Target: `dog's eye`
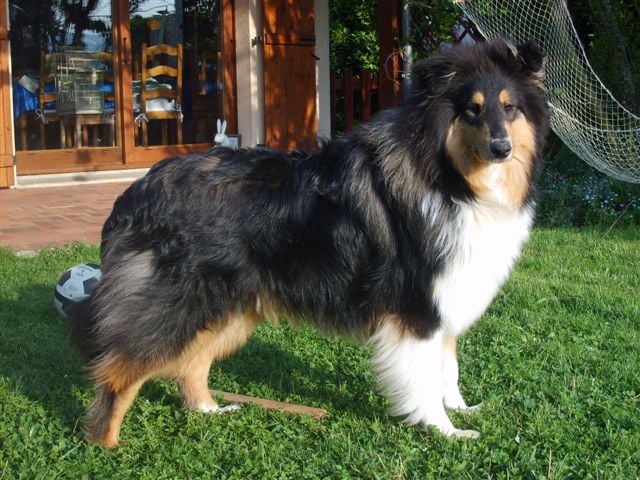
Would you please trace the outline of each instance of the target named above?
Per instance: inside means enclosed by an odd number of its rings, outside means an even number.
[[[466,107],[465,113],[469,116],[472,117],[479,115],[481,111],[481,106],[478,104],[471,104]]]
[[[516,111],[517,109],[517,107],[515,105],[511,104],[505,104],[504,107],[505,112],[508,113],[512,113]]]

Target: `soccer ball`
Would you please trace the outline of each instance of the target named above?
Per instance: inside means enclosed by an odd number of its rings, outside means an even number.
[[[65,271],[57,283],[54,290],[54,305],[56,310],[61,317],[66,319],[68,316],[68,312],[72,305],[85,299],[91,296],[92,293],[101,279],[102,273],[98,265],[88,263],[76,265]]]

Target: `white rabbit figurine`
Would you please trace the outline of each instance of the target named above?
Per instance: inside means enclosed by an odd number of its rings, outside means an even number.
[[[215,136],[214,141],[217,146],[227,147],[231,148],[231,143],[228,136],[225,133],[227,124],[226,120],[222,121],[219,118],[217,121],[217,132]]]

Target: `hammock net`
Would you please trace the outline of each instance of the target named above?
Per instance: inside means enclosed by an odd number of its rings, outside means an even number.
[[[604,85],[590,66],[581,43],[573,25],[564,0],[455,0],[485,38],[508,37],[519,43],[534,39],[547,55],[544,81],[551,114],[551,127],[561,140],[587,163],[606,174],[623,181],[640,183],[640,117],[624,108]]]

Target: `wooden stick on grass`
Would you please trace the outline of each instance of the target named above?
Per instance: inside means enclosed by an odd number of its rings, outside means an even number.
[[[221,397],[228,402],[243,403],[251,403],[262,407],[266,409],[277,410],[282,410],[288,413],[295,414],[307,414],[318,420],[324,418],[328,413],[326,409],[277,401],[256,397],[237,394],[216,390],[209,390],[214,398]]]

